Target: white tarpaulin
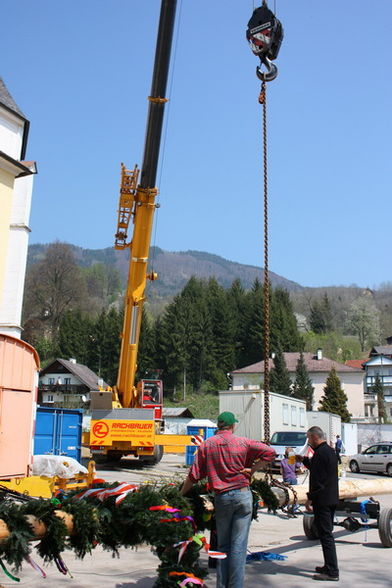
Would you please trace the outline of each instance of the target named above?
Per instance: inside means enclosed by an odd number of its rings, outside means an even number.
[[[49,455],[34,455],[33,460],[33,466],[32,470],[33,475],[50,477],[57,476],[63,478],[71,478],[80,473],[88,474],[88,470],[73,458],[65,456]]]

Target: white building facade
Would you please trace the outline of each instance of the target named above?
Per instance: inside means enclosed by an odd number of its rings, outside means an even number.
[[[388,420],[392,420],[392,359],[384,355],[377,355],[372,357],[366,362],[364,362],[365,374],[365,415],[370,422],[378,422],[378,404],[376,395],[373,390],[378,376],[383,387],[386,415]]]
[[[58,358],[41,370],[38,387],[38,391],[39,403],[44,406],[88,408],[90,401],[90,393],[99,391],[101,387],[106,388],[107,384],[96,374],[86,366],[78,363],[72,357],[68,360]]]
[[[19,338],[21,334],[21,318],[29,234],[29,221],[33,182],[33,176],[36,172],[35,162],[25,161],[29,123],[12,98],[2,79],[0,77],[0,332]]]
[[[323,395],[327,377],[333,367],[335,368],[343,389],[348,398],[347,407],[353,418],[360,420],[364,418],[364,373],[362,369],[358,368],[353,368],[337,362],[323,356],[320,349],[317,354],[303,353],[305,363],[314,389],[314,400],[312,409],[317,410]],[[263,387],[264,375],[264,361],[245,367],[232,372],[232,386],[233,390],[255,390]],[[300,354],[296,353],[284,353],[285,362],[293,384],[295,380],[296,368]],[[270,358],[270,369],[273,369],[273,360]]]

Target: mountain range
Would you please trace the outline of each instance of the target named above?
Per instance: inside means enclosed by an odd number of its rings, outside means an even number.
[[[235,279],[239,278],[245,289],[249,289],[257,277],[261,282],[263,278],[263,269],[255,266],[237,263],[207,252],[195,251],[184,251],[174,252],[166,251],[158,247],[151,247],[149,269],[158,273],[158,279],[149,286],[149,295],[156,299],[165,299],[174,295],[180,291],[192,276],[204,279],[214,276],[220,285],[226,288],[230,286]],[[129,251],[117,251],[111,247],[93,250],[70,245],[72,249],[76,260],[79,265],[85,267],[98,263],[117,268],[125,286],[128,271]],[[304,289],[301,285],[270,271],[270,279],[273,287],[282,287],[290,291],[298,291]],[[31,244],[28,250],[28,266],[44,257],[47,244]]]

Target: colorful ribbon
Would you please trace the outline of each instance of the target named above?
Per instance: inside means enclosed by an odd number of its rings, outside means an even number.
[[[11,579],[16,582],[20,582],[20,578],[18,578],[12,575],[6,568],[3,562],[0,557],[0,565],[6,575]]]
[[[191,523],[194,530],[195,532],[197,528],[194,520],[193,517],[189,516],[182,516],[178,513],[173,513],[173,518],[169,519],[161,519],[160,521],[161,523],[168,522],[182,522],[186,521]]]
[[[202,548],[203,546],[209,557],[216,559],[224,559],[228,556],[224,553],[218,551],[210,550],[210,546],[207,541],[203,533],[197,533],[187,540],[177,543],[172,546],[175,548],[180,546],[178,561],[179,564],[188,546],[193,542],[194,542]]]
[[[133,484],[122,483],[114,488],[96,488],[87,490],[82,492],[75,496],[75,498],[80,499],[89,497],[93,497],[97,498],[102,502],[108,498],[114,496],[116,496],[115,504],[117,505],[121,503],[126,497],[129,493],[134,492],[138,490],[138,486]]]
[[[149,507],[150,512],[151,511],[165,511],[171,513],[175,513],[180,512],[180,509],[175,508],[171,507],[168,505],[157,505],[159,506],[155,506]]]
[[[43,569],[30,557],[32,556],[27,555],[26,557],[25,555],[25,560],[32,566],[34,570],[38,572],[44,579],[45,577],[46,579],[47,575]]]
[[[179,580],[178,584],[182,587],[189,583],[192,583],[198,585],[204,586],[204,581],[193,574],[191,573],[182,572],[178,572],[172,571],[174,572],[169,572],[168,576],[185,576],[184,580],[180,582]]]
[[[60,556],[56,557],[58,558],[54,558],[54,561],[56,565],[58,570],[64,575],[67,575],[68,571],[68,569],[64,562]]]

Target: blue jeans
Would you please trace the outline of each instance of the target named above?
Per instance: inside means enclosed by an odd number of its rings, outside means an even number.
[[[218,550],[227,554],[227,559],[218,560],[217,565],[217,588],[243,588],[248,538],[252,515],[253,500],[250,488],[231,490],[215,496],[215,510],[217,534]]]

